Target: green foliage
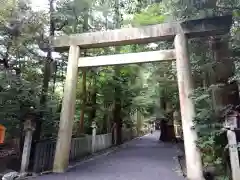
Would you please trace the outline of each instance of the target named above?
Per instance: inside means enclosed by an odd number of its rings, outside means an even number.
[[[222,127],[223,127],[222,123],[217,116],[212,105],[212,101],[211,94],[212,89],[200,88],[196,88],[192,97],[194,100],[196,108],[195,128],[198,134],[198,145],[202,154],[202,158],[205,167],[210,165],[216,167],[218,172],[224,172],[223,175],[226,175],[225,167],[227,163],[225,153],[225,147],[227,144],[226,134]]]
[[[163,11],[164,7],[162,4],[153,4],[146,8],[143,12],[135,14],[133,21],[135,22],[135,25],[151,25],[160,23],[164,22],[165,18]]]
[[[10,68],[1,67],[0,72],[0,116],[1,122],[7,126],[9,135],[17,137],[20,131],[22,119],[32,106],[37,114],[42,113],[42,138],[55,138],[57,133],[64,81],[66,71],[67,53],[58,54],[58,58],[53,57],[54,61],[51,64],[51,79],[47,95],[47,103],[41,108],[40,101],[42,93],[43,65],[46,59],[45,54],[39,49],[38,44],[45,40],[46,29],[49,29],[49,20],[46,12],[33,12],[30,6],[26,4],[17,4],[9,0],[0,7],[0,60],[7,59]],[[114,118],[113,114],[115,99],[121,99],[121,117],[126,126],[140,131],[146,122],[143,120],[150,116],[155,115],[163,109],[160,99],[173,104],[174,108],[179,109],[179,103],[175,63],[158,63],[113,67],[87,68],[87,100],[84,121],[85,133],[91,133],[91,127],[92,120],[96,120],[99,127],[97,133],[105,133],[110,131]],[[119,1],[87,0],[61,0],[56,4],[56,8],[52,15],[55,25],[56,34],[80,33],[86,30],[97,31],[112,29],[117,25],[128,26],[138,26],[155,24],[173,20],[182,20],[233,13],[234,17],[234,23],[231,30],[231,48],[236,65],[237,72],[231,80],[239,80],[240,75],[239,54],[239,2],[227,0],[219,1],[217,5],[208,3],[196,5],[188,1],[170,0],[154,1],[135,1],[123,0]],[[189,42],[189,50],[193,76],[196,84],[196,89],[192,97],[195,102],[197,115],[195,121],[195,127],[199,135],[198,144],[202,152],[203,161],[205,165],[212,164],[219,166],[224,162],[223,153],[226,142],[225,136],[221,129],[222,125],[214,113],[212,102],[210,83],[213,77],[214,71],[212,60],[213,56],[206,41],[202,39],[194,39]],[[173,48],[172,42],[156,42],[155,47],[147,45],[129,45],[116,49],[111,47],[107,48],[91,49],[86,52],[86,56],[96,56],[106,54],[124,53]],[[78,136],[80,114],[83,106],[82,74],[80,69],[77,93],[76,110],[74,124],[74,136]],[[15,35],[6,30],[6,25],[19,19],[23,18],[25,22],[21,26],[21,31]],[[15,68],[20,69],[20,74],[16,74]],[[118,9],[119,11],[118,17],[115,16]],[[115,94],[116,88],[119,93]],[[90,116],[95,113],[95,117]],[[93,100],[96,95],[96,101]]]

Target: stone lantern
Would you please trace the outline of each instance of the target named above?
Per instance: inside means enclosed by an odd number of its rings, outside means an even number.
[[[174,128],[176,139],[182,139],[183,137],[182,127],[181,120],[181,115],[179,111],[175,110],[173,113]]]
[[[31,149],[32,138],[33,132],[34,132],[36,127],[36,123],[34,119],[34,117],[35,117],[33,113],[28,113],[25,118],[24,125],[25,137],[23,151],[22,155],[21,168],[21,173],[26,173],[28,169],[30,155]]]
[[[234,111],[235,112],[231,112],[233,113],[227,115],[225,119],[225,122],[224,127],[227,129],[235,130],[233,129],[238,128],[240,123],[238,117],[238,113]]]

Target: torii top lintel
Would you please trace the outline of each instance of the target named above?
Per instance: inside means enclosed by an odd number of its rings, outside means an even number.
[[[83,48],[95,48],[111,46],[115,46],[133,44],[143,44],[162,40],[166,40],[173,39],[177,33],[182,33],[186,34],[188,38],[202,37],[218,35],[222,35],[228,33],[232,24],[232,15],[228,15],[226,16],[219,16],[208,18],[191,20],[180,22],[173,22],[154,25],[146,26],[135,28],[124,28],[120,29],[103,31],[83,33],[79,34],[66,35],[53,37],[51,40],[51,45],[55,51],[63,51],[68,50],[69,46],[73,45],[77,45]]]

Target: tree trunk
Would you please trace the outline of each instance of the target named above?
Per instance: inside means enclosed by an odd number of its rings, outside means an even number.
[[[117,146],[118,145],[122,144],[122,126],[121,111],[121,104],[119,102],[121,101],[117,98],[115,98],[115,102],[116,100],[118,101],[114,103],[114,109],[113,114],[114,122],[116,123],[117,133],[117,138],[116,136],[117,140],[116,138],[117,142]]]
[[[49,83],[51,75],[51,71],[52,53],[52,49],[50,48],[48,48],[47,57],[45,61],[44,70],[43,84],[42,88],[42,92],[40,100],[41,107],[42,106],[43,108],[46,102],[47,95],[49,87]],[[36,129],[33,135],[33,143],[39,140],[40,140],[41,132],[42,121],[41,120],[43,116],[43,115],[41,112],[39,119],[37,119],[36,124]],[[54,0],[50,0],[50,26],[49,37],[54,36],[55,32],[55,28],[54,21],[52,15],[54,11],[54,5],[53,7]],[[33,147],[32,149],[34,149],[34,144]]]
[[[83,97],[82,102],[81,110],[80,121],[80,134],[83,134],[84,132],[84,117],[86,106],[86,95],[87,97],[86,88],[86,69],[82,69],[82,79],[83,77],[82,84],[82,94],[83,92],[82,99]]]
[[[90,74],[91,84],[89,88],[89,100],[88,104],[89,108],[89,112],[88,119],[89,117],[89,122],[93,122],[94,121],[96,116],[97,101],[97,97],[96,80],[96,74],[95,69],[92,69],[90,72]]]
[[[121,91],[121,87],[120,85],[116,85],[114,93],[114,106],[113,117],[115,124],[116,122],[117,134],[117,143],[118,145],[122,143],[122,126],[121,109],[121,97],[120,99]],[[120,20],[121,17],[119,7],[120,7],[119,0],[115,0],[115,6],[114,4],[115,14],[115,23],[116,21],[115,27],[116,29],[121,27]],[[120,67],[116,66],[114,68],[114,80],[118,82],[117,84],[121,84],[121,83],[118,79],[120,76]],[[116,53],[118,53],[120,52],[120,48],[118,47],[116,47],[115,50]]]
[[[83,134],[84,132],[84,116],[86,108],[87,91],[86,87],[87,79],[86,81],[87,77],[87,70],[88,69],[84,68],[82,70],[82,79],[83,77],[82,86],[82,90],[83,96],[81,112],[80,120],[79,124],[80,122],[80,134]],[[89,13],[89,5],[90,4],[86,3],[86,7],[84,9],[84,17],[83,28],[83,32],[87,32],[88,30]],[[87,55],[87,50],[84,50],[84,57],[88,56]]]
[[[96,82],[96,72],[95,74],[94,69],[91,73],[92,79],[93,83],[92,81],[92,86],[90,92],[90,105],[89,120],[91,122],[93,122],[96,116],[96,111],[97,101],[97,97]]]
[[[42,107],[45,107],[46,99],[47,101],[47,96],[51,74],[51,70],[52,54],[52,49],[50,48],[48,48],[47,57],[45,61],[44,69],[44,73],[43,82],[42,91],[40,99],[40,103]],[[32,159],[34,156],[36,147],[36,143],[40,140],[41,136],[42,126],[42,119],[44,115],[42,112],[41,112],[39,116],[36,117],[36,129],[33,134],[32,141],[32,145],[30,159],[31,159],[30,164],[31,167],[33,162]],[[55,32],[55,28],[54,21],[52,15],[54,11],[54,5],[53,7],[54,0],[50,0],[50,29],[49,34],[50,36],[54,36]]]

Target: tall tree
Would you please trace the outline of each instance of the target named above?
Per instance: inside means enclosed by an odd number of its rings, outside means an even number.
[[[84,134],[84,117],[86,109],[87,92],[86,87],[87,72],[87,68],[82,68],[82,102],[80,118],[80,133]],[[85,4],[86,4],[84,9],[83,12],[84,15],[83,20],[83,32],[87,32],[89,28],[89,13],[90,5],[87,1]],[[87,50],[84,50],[84,56],[87,56]]]
[[[122,142],[122,123],[121,110],[122,106],[121,95],[121,76],[120,72],[122,67],[116,66],[114,68],[114,76],[113,78],[115,82],[114,97],[114,104],[113,117],[115,124],[116,122],[117,134],[117,144],[121,144]],[[121,19],[120,6],[120,2],[119,0],[115,0],[114,8],[114,12],[115,18],[114,17],[115,23],[115,28],[118,29],[121,27]],[[120,47],[115,47],[115,53],[120,53]]]

